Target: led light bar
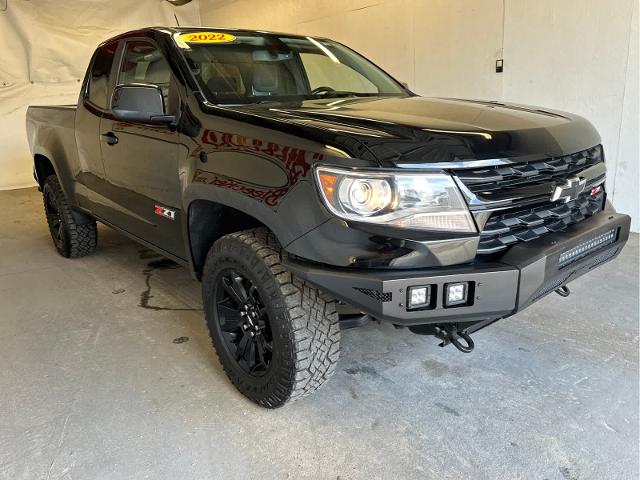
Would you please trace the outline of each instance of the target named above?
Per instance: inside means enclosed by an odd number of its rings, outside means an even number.
[[[612,229],[589,240],[581,243],[560,255],[558,262],[560,268],[564,267],[578,260],[607,245],[614,243],[617,238],[617,229]]]

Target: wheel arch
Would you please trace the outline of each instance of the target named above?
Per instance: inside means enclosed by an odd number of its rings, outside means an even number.
[[[37,152],[34,156],[34,177],[41,192],[43,188],[45,181],[50,175],[55,175],[59,182],[64,195],[71,207],[71,212],[76,222],[80,225],[86,224],[91,222],[95,219],[85,212],[79,210],[75,202],[75,197],[73,194],[73,186],[69,183],[69,176],[61,175],[56,164],[53,160],[51,155]]]
[[[58,175],[52,160],[45,155],[41,153],[36,153],[34,156],[34,167],[35,179],[41,189],[43,187],[45,179],[51,175]]]
[[[257,218],[225,204],[207,199],[195,199],[189,205],[187,211],[187,232],[188,244],[193,271],[196,277],[200,280],[208,252],[215,241],[227,234],[258,227],[270,228]]]
[[[226,234],[261,226],[265,227],[273,234],[284,249],[295,240],[329,219],[319,207],[314,185],[307,181],[301,181],[281,195],[271,196],[260,195],[264,189],[249,187],[235,188],[235,184],[222,184],[190,182],[183,191],[183,229],[187,253],[195,278],[200,278],[206,255],[214,241]]]
[[[41,190],[47,177],[51,175],[56,175],[61,185],[63,191],[67,199],[74,208],[76,206],[75,191],[73,178],[70,173],[70,169],[63,156],[63,160],[45,149],[39,149],[34,152],[33,158],[34,166],[34,177]]]

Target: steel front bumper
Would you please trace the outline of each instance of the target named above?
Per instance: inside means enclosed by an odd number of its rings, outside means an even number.
[[[549,234],[531,242],[518,244],[511,249],[496,263],[432,269],[382,271],[378,270],[338,269],[289,260],[286,265],[293,273],[368,314],[380,319],[403,325],[472,321],[503,318],[512,315],[562,286],[617,256],[629,238],[630,216],[604,211],[557,234]],[[445,308],[444,302],[445,284],[471,281],[471,297],[467,305]],[[427,310],[407,310],[407,292],[409,287],[430,285],[435,299]],[[599,283],[593,282],[596,289]]]

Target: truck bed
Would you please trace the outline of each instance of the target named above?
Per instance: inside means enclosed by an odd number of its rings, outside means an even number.
[[[76,105],[59,105],[54,106],[30,106],[27,111],[26,120],[27,139],[33,156],[41,155],[55,162],[56,166],[65,165],[77,165],[77,153],[75,133],[75,125]]]

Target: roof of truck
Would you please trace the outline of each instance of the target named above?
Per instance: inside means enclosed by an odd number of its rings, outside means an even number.
[[[238,34],[260,34],[281,36],[285,36],[295,38],[307,38],[307,35],[296,34],[284,32],[278,32],[259,30],[232,28],[223,27],[193,26],[151,26],[125,32],[112,38],[117,38],[123,36],[130,36],[136,33],[146,31],[155,31],[159,33],[163,33],[172,35],[177,33],[202,32],[212,31],[213,32],[232,32]],[[313,37],[316,38],[325,38],[323,37]]]

